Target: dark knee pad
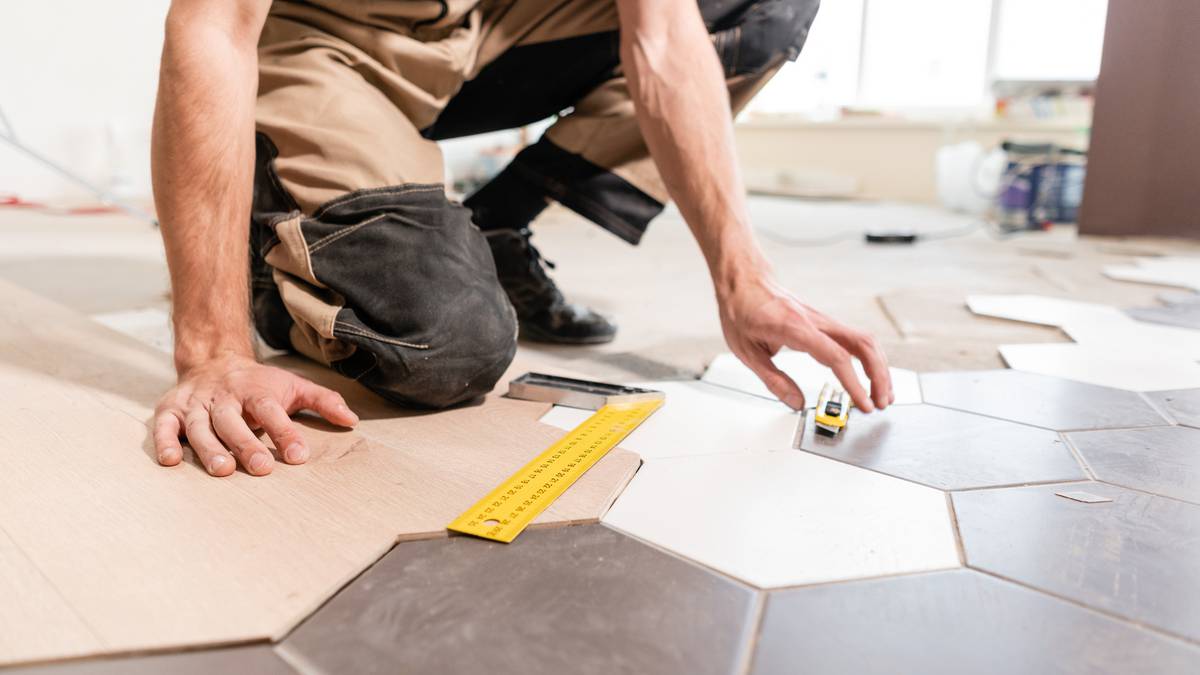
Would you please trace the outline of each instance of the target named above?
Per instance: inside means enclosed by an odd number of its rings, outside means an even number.
[[[731,75],[758,73],[788,60],[795,60],[803,47],[819,7],[820,0],[759,0],[749,3],[735,3],[736,10],[721,18],[717,23],[714,39],[727,73]]]
[[[315,277],[343,300],[332,326],[333,335],[354,347],[354,354],[331,365],[391,401],[414,406],[440,408],[471,400],[490,391],[516,355],[516,316],[498,280],[489,248],[481,232],[470,221],[470,211],[447,200],[441,186],[407,186],[354,193],[321,209],[304,227]]]
[[[294,349],[323,362],[393,402],[437,409],[476,398],[491,390],[515,356],[517,330],[516,315],[498,281],[490,250],[482,233],[471,223],[469,210],[447,200],[442,185],[408,185],[358,191],[328,202],[306,217],[273,178],[274,146],[260,133],[251,232],[252,306],[258,330],[273,347]]]
[[[475,399],[491,391],[512,361],[517,347],[516,334],[508,314],[512,308],[506,305],[503,313],[497,312],[489,316],[458,316],[462,323],[460,335],[455,341],[441,343],[435,353],[424,356],[415,353],[407,346],[373,346],[370,351],[361,350],[345,362],[334,365],[350,376],[363,369],[365,360],[371,362],[357,378],[363,385],[384,398],[403,405],[425,408],[440,409]]]

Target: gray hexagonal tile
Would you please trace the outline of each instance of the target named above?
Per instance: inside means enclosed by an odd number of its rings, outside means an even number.
[[[1080,453],[1098,480],[1195,503],[1200,504],[1200,430],[1186,427],[1152,427],[1140,429],[1087,431],[1068,434],[1068,438]]]
[[[1200,428],[1200,389],[1181,390],[1154,392],[1144,394],[1158,405],[1179,424]]]
[[[801,448],[809,452],[942,489],[958,489],[1087,479],[1086,475],[1058,433],[1049,430],[931,405],[898,406],[869,415],[853,414],[846,431],[833,439],[814,434],[812,415],[807,421]]]
[[[8,675],[156,675],[166,673],[177,675],[209,675],[213,673],[252,673],[256,675],[297,675],[295,671],[284,662],[268,645],[140,656],[126,658],[108,658],[66,662],[19,668],[3,671]]]
[[[1200,294],[1192,292],[1175,292],[1160,295],[1161,304],[1153,306],[1132,308],[1125,310],[1128,315],[1140,321],[1162,324],[1186,328],[1200,329]]]
[[[770,592],[768,597],[751,672],[756,675],[872,673],[982,674],[1039,673],[1193,673],[1200,662],[1200,648],[976,571],[956,570]]]
[[[1195,641],[1200,641],[1200,519],[1200,506],[1099,483],[1077,483],[1068,485],[992,489],[954,493],[952,498],[968,565]],[[1084,503],[1056,495],[1063,490],[1088,492],[1112,501]]]
[[[745,660],[756,607],[754,592],[738,583],[650,547],[601,525],[527,531],[509,546],[465,537],[402,543],[303,624],[277,648],[314,672],[342,675],[389,672],[438,673],[574,673],[629,672],[731,673]]]
[[[921,375],[922,390],[927,403],[1060,431],[1103,428],[1126,428],[1168,424],[1166,420],[1137,393],[1014,370],[995,370],[991,371],[928,373]]]

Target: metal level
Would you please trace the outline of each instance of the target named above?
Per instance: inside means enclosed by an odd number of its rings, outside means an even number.
[[[529,372],[511,381],[506,396],[517,399],[551,403],[563,406],[592,410],[597,410],[606,405],[621,403],[632,403],[661,400],[665,400],[665,394],[660,391],[620,385],[569,378],[534,372]]]

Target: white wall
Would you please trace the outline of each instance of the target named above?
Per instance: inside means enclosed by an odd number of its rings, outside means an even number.
[[[165,16],[170,0],[0,0],[0,107],[21,140],[105,188],[137,199],[150,197],[149,142]],[[15,194],[26,199],[46,200],[90,198],[89,192],[0,141],[0,195]],[[515,130],[444,143],[448,170],[453,174],[472,173],[480,150],[517,141]],[[532,136],[535,140],[546,124],[536,125]]]
[[[8,0],[0,3],[0,106],[20,139],[96,182],[132,196],[149,196],[149,136],[165,16],[170,0]],[[0,194],[15,193],[27,199],[54,199],[82,197],[89,193],[25,157],[0,140]]]

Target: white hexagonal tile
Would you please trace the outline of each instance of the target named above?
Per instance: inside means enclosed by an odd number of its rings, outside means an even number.
[[[799,451],[712,455],[647,461],[603,521],[616,528],[759,587],[771,588],[957,567],[959,559],[944,492]]]
[[[807,353],[788,350],[783,350],[773,358],[773,363],[794,379],[805,395],[806,407],[814,407],[821,389],[826,382],[836,382],[832,370],[818,362]],[[706,382],[766,398],[776,398],[750,369],[730,352],[716,356],[701,379]],[[913,371],[892,367],[891,371],[895,401],[897,405],[920,403],[922,399],[918,375]],[[869,389],[869,382],[860,363],[856,358],[854,367],[864,387]]]
[[[1133,265],[1104,267],[1103,273],[1110,278],[1126,281],[1180,287],[1200,291],[1200,257],[1168,257],[1157,258],[1138,258]]]
[[[636,452],[646,459],[754,451],[791,450],[797,425],[803,417],[777,401],[767,400],[703,382],[670,381],[633,383],[637,386],[666,392],[666,403],[622,442],[620,446]],[[556,406],[540,419],[543,423],[569,430],[586,420],[594,411]]]
[[[1050,326],[1062,327],[1075,323],[1118,322],[1131,320],[1120,309],[1106,305],[1038,295],[969,295],[966,300],[967,307],[974,313],[979,315]]]
[[[1047,344],[1001,345],[1000,352],[1006,364],[1013,369],[1129,391],[1150,391],[1195,388],[1200,388],[1200,364],[1183,356],[1171,352],[1139,351],[1131,344],[1129,349],[1120,349],[1113,346],[1069,343],[1051,343]]]
[[[1170,358],[1192,360],[1200,359],[1200,333],[1188,328],[1158,325],[1135,320],[1128,313],[1107,305],[1034,295],[974,295],[967,298],[968,307],[976,314],[1011,320],[1059,327],[1076,343],[1093,348],[1104,348],[1118,354],[1145,358],[1145,345],[1154,345],[1153,358],[1162,359]]]

